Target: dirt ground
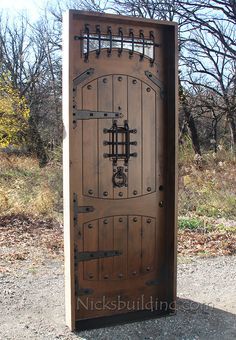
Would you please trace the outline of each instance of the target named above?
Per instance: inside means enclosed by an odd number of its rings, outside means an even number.
[[[151,339],[214,339],[227,340],[236,339],[236,255],[226,256],[202,257],[202,249],[213,249],[213,254],[222,254],[222,248],[227,253],[235,254],[235,243],[231,234],[217,236],[213,238],[206,234],[202,240],[202,234],[188,234],[185,239],[181,235],[178,262],[178,294],[177,315],[140,322],[127,324],[75,333],[70,332],[64,322],[64,294],[62,226],[47,220],[34,221],[31,217],[19,216],[0,218],[0,339],[38,339],[42,340],[49,339]],[[200,251],[196,257],[191,250],[198,247],[194,240],[200,237]]]

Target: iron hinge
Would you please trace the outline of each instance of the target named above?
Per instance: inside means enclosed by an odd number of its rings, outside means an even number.
[[[146,285],[151,286],[159,285],[160,284],[160,280],[157,279],[155,280],[156,279],[152,280],[146,281]]]
[[[84,72],[78,76],[73,80],[73,85],[74,89],[75,89],[77,85],[78,85],[93,74],[94,72],[94,68],[90,68],[88,69]]]
[[[78,203],[78,196],[75,192],[73,195],[74,217],[74,221],[76,225],[77,224],[78,214],[83,213],[89,213],[94,211],[96,209],[92,206],[79,206]]]
[[[118,256],[122,255],[122,252],[117,250],[98,251],[79,252],[78,253],[78,249],[76,249],[75,252],[75,264],[77,265],[79,261],[88,261],[96,259],[105,258],[111,257]]]
[[[93,293],[93,290],[90,288],[79,288],[79,284],[77,276],[75,278],[75,295],[78,296],[84,296],[89,295]]]
[[[145,74],[148,78],[149,79],[157,86],[160,88],[160,96],[163,100],[165,97],[165,92],[166,92],[164,88],[163,84],[154,74],[149,71],[145,71]]]
[[[122,114],[118,112],[97,111],[85,110],[74,110],[73,114],[73,118],[75,121],[77,120],[81,120],[100,119],[106,119],[121,118],[122,116]]]

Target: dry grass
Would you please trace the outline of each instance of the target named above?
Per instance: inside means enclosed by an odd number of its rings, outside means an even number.
[[[230,220],[234,220],[236,216],[236,162],[230,153],[221,148],[217,154],[210,153],[206,154],[201,158],[195,158],[190,144],[188,141],[180,148],[179,159],[179,205],[180,225],[181,229],[195,229],[204,226],[210,226],[220,219]],[[62,215],[62,168],[60,162],[52,162],[44,168],[39,168],[37,160],[31,157],[8,156],[0,153],[0,214],[30,214],[35,216],[54,217],[61,219]],[[221,224],[215,224],[218,226],[225,223],[223,220]]]
[[[36,159],[30,157],[20,156],[9,156],[4,154],[0,154],[0,214],[4,214],[19,213],[60,218],[62,214],[62,170],[60,165],[56,164],[50,164],[44,168],[40,168]]]
[[[236,162],[231,153],[221,148],[217,154],[211,153],[204,154],[201,158],[194,158],[193,152],[188,145],[180,150],[179,175],[179,215],[204,217],[208,218],[211,217],[215,219],[223,218],[230,219],[235,219],[236,215]]]

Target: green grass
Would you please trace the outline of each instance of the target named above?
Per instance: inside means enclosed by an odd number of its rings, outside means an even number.
[[[194,230],[199,229],[204,227],[204,222],[201,220],[196,218],[186,217],[180,217],[178,221],[178,225],[179,229],[183,230],[187,229]]]

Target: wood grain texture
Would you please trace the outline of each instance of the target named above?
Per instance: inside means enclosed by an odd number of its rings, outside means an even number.
[[[70,11],[64,24],[63,99],[63,119],[65,127],[64,146],[64,210],[65,232],[66,322],[71,329],[75,329],[75,321],[89,319],[107,317],[128,312],[127,304],[123,310],[95,310],[84,308],[82,302],[78,303],[78,297],[75,288],[75,278],[79,282],[78,287],[93,291],[88,297],[82,295],[80,299],[85,302],[87,298],[95,304],[104,296],[112,303],[119,295],[126,304],[138,301],[143,294],[146,302],[151,298],[170,302],[176,300],[176,235],[177,169],[176,144],[177,118],[177,25],[173,23],[127,17],[76,11]],[[122,112],[123,117],[116,120],[119,127],[123,126],[126,119],[131,129],[137,129],[137,134],[131,134],[131,141],[137,141],[137,145],[131,145],[131,151],[137,153],[137,157],[130,157],[127,168],[128,187],[114,187],[112,180],[114,166],[112,160],[104,157],[104,153],[111,152],[111,147],[103,144],[105,140],[111,141],[111,133],[104,133],[104,129],[110,129],[113,123],[112,119],[102,119],[73,122],[73,106],[75,102],[77,109]],[[74,36],[83,33],[85,24],[89,24],[91,34],[95,32],[98,24],[103,34],[107,34],[107,27],[111,26],[113,34],[118,34],[119,27],[128,38],[131,27],[137,38],[142,28],[145,37],[149,37],[151,30],[160,47],[155,48],[155,63],[151,65],[149,58],[140,59],[140,54],[135,52],[132,57],[126,49],[119,55],[116,47],[108,57],[107,49],[102,49],[98,58],[95,51],[90,53],[87,62],[84,61],[82,40],[74,40]],[[76,267],[74,261],[74,245],[81,251],[93,251],[120,250],[123,255],[84,262],[80,260]],[[76,223],[74,219],[73,193],[77,193],[79,206],[93,206],[94,210],[90,213],[79,214]],[[161,99],[160,90],[145,74],[145,70],[152,72],[164,86],[166,97]],[[95,71],[72,90],[73,79],[92,67]],[[117,166],[124,166],[123,160],[118,160]],[[147,285],[151,281],[160,282],[153,286]],[[125,137],[119,136],[119,141],[123,141]],[[120,146],[119,150],[125,150],[125,146]]]

